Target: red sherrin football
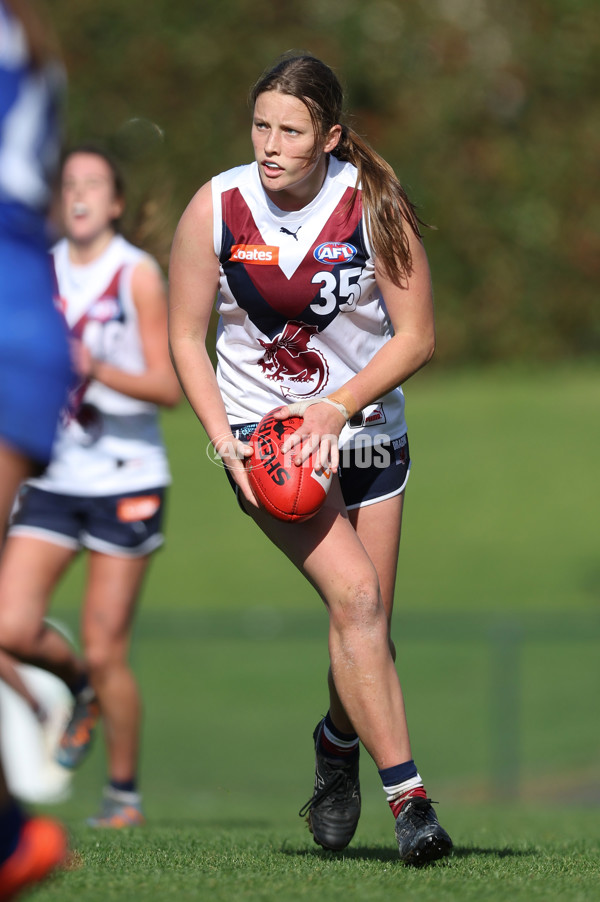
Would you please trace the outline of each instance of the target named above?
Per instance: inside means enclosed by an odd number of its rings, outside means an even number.
[[[290,453],[282,454],[281,447],[287,437],[301,425],[302,417],[293,417],[283,420],[274,419],[271,412],[265,415],[248,441],[254,451],[252,457],[245,459],[250,485],[261,506],[277,519],[296,522],[308,519],[314,515],[324,502],[331,483],[331,470],[316,470],[309,459],[300,466],[292,464]]]

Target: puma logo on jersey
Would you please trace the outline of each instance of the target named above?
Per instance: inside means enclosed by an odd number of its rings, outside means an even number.
[[[278,265],[279,248],[275,246],[238,244],[232,246],[230,261],[263,265]]]
[[[288,235],[294,237],[295,240],[298,241],[298,239],[297,235],[299,231],[302,226],[299,226],[298,229],[294,232],[284,227],[280,227],[280,232]]]

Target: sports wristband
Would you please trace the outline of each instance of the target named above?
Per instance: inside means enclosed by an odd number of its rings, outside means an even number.
[[[326,403],[336,408],[344,417],[347,422],[350,418],[350,414],[344,404],[329,397],[325,397],[320,400],[324,403]]]
[[[350,391],[344,388],[340,388],[326,399],[330,402],[336,404],[346,418],[347,421],[358,412],[359,408],[354,397]]]

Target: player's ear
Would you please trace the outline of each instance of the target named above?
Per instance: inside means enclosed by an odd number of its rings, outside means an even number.
[[[125,202],[123,198],[119,196],[115,196],[112,202],[111,207],[111,221],[115,221],[121,218],[124,212],[125,206]]]
[[[324,152],[332,152],[339,143],[342,132],[342,126],[339,124],[335,124],[329,131],[326,137],[325,143],[323,148]]]

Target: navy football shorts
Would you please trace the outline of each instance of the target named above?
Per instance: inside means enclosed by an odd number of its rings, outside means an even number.
[[[112,556],[141,557],[157,549],[165,541],[161,531],[166,490],[162,487],[109,496],[83,496],[67,495],[46,491],[33,486],[24,486],[9,529],[9,535],[37,537],[76,551],[83,547]]]
[[[384,442],[376,442],[368,435],[364,436],[364,444],[351,449],[342,449],[340,453],[340,464],[338,470],[343,497],[348,510],[366,506],[401,494],[405,489],[411,467],[408,439],[406,435]],[[243,441],[247,441],[257,427],[257,422],[231,426],[234,436]],[[225,467],[231,487],[238,488]]]

